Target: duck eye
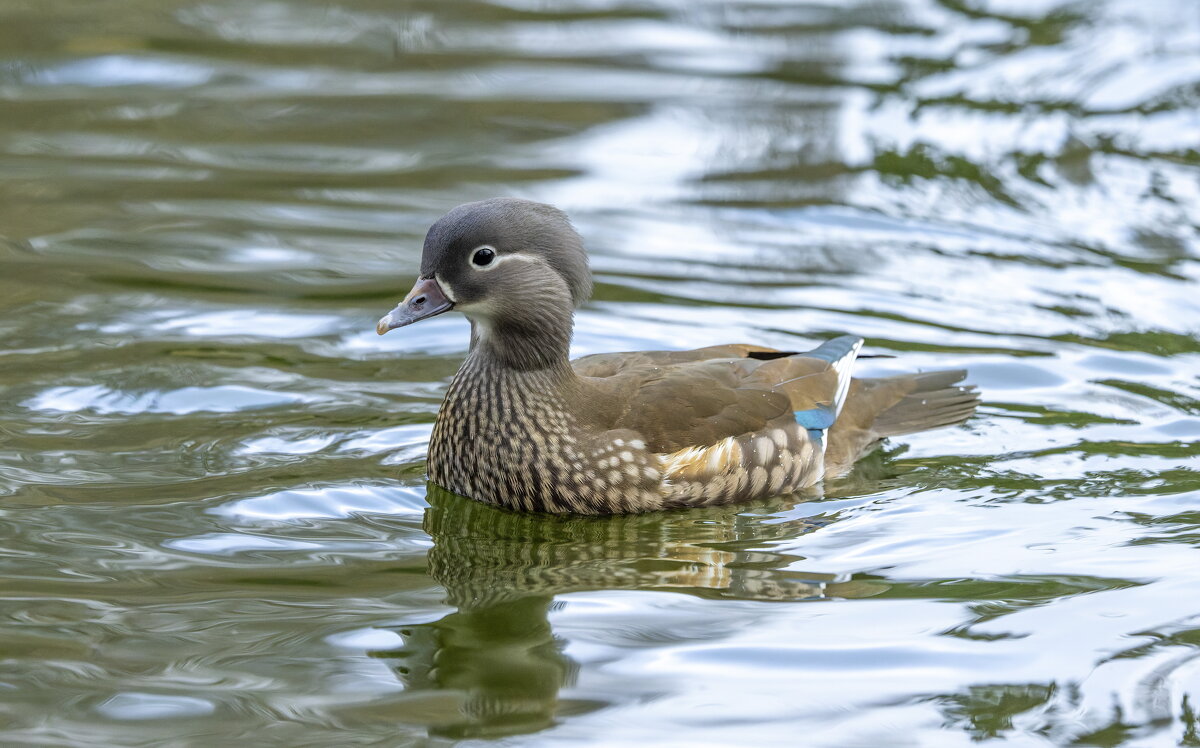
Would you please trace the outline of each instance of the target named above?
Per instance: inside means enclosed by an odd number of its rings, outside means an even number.
[[[476,250],[472,257],[472,263],[477,266],[483,267],[492,263],[495,257],[495,251],[489,247],[483,247]]]

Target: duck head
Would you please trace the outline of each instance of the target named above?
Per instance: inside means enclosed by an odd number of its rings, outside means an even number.
[[[582,241],[563,212],[546,204],[514,198],[498,198],[459,205],[437,221],[425,238],[419,278],[403,302],[377,322],[379,334],[452,310],[462,312],[472,323],[472,349],[478,344],[488,345],[502,358],[535,359],[516,363],[530,364],[547,357],[565,356],[571,333],[573,310],[587,300],[591,290],[591,278]]]

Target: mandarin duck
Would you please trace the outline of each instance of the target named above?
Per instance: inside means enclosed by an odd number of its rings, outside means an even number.
[[[591,278],[583,242],[565,214],[552,206],[516,198],[498,198],[459,205],[433,224],[425,238],[418,280],[403,301],[377,323],[379,334],[453,310],[464,313],[471,325],[469,353],[451,382],[433,428],[428,453],[428,476],[434,484],[476,500],[515,510],[587,514],[617,514],[744,502],[796,491],[845,472],[884,438],[958,424],[973,414],[979,398],[973,386],[959,386],[966,370],[939,371],[878,378],[852,378],[852,369],[863,339],[850,336],[836,337],[805,353],[741,344],[718,345],[694,350],[623,352],[569,358],[574,312],[591,294]]]

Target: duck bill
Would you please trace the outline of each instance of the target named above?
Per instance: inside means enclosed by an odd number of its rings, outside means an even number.
[[[449,300],[436,280],[432,278],[418,280],[403,301],[377,322],[377,334],[382,335],[389,331],[446,312],[455,305]]]

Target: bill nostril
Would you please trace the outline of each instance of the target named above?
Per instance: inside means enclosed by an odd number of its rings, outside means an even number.
[[[413,299],[412,303],[414,306],[418,306],[426,302],[426,297],[422,295],[414,299]]]

